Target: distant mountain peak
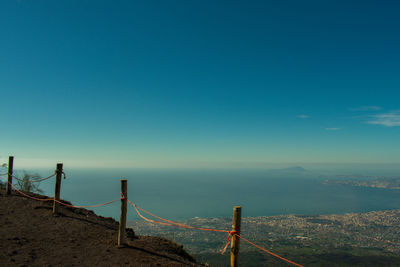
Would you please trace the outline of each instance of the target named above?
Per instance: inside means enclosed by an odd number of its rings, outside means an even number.
[[[299,171],[303,172],[307,170],[300,166],[292,166],[294,167],[290,167],[282,169],[282,170],[289,171]]]

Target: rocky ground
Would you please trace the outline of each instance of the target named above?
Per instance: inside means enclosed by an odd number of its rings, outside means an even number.
[[[6,195],[4,190],[0,190],[0,266],[110,266],[203,266],[195,263],[192,257],[183,250],[182,246],[160,237],[136,236],[132,230],[128,232],[128,244],[123,248],[117,248],[118,223],[111,218],[106,218],[98,216],[91,211],[84,209],[60,207],[60,215],[55,218],[52,214],[52,201],[44,202],[33,200],[18,194]],[[47,198],[44,196],[34,195],[40,198]]]

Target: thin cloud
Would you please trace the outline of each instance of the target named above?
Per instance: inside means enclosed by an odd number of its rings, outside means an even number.
[[[309,116],[305,114],[300,114],[302,115],[298,115],[297,118],[304,119],[310,118],[309,117]]]
[[[331,128],[325,128],[325,130],[330,131],[336,131],[341,130],[341,128],[333,127]]]
[[[356,111],[377,111],[382,110],[382,107],[378,106],[360,106],[362,107],[352,108],[349,110]]]
[[[379,114],[370,116],[370,119],[365,123],[369,124],[378,125],[382,125],[388,127],[393,127],[400,126],[400,111],[391,111],[393,112]]]

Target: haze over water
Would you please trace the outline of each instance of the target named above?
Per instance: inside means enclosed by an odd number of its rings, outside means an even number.
[[[335,178],[335,174],[359,174],[361,170],[319,170],[309,171],[252,169],[210,170],[203,169],[193,170],[183,169],[177,170],[131,169],[119,170],[74,169],[67,171],[67,178],[62,181],[62,197],[76,205],[90,205],[102,203],[118,198],[120,193],[120,178],[128,178],[128,198],[141,207],[157,215],[174,220],[183,220],[195,217],[230,217],[233,205],[241,205],[243,209],[243,216],[262,216],[292,214],[327,214],[370,211],[400,208],[400,190],[396,190],[327,185],[321,183],[327,178]],[[93,209],[101,216],[119,218],[119,202],[107,206]],[[41,186],[49,195],[53,196],[54,180],[44,182]],[[387,175],[396,175],[397,170],[375,171],[370,170],[367,174],[375,175],[383,172]],[[138,219],[134,210],[130,205],[128,212],[128,220]]]

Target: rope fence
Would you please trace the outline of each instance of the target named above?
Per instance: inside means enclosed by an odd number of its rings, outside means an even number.
[[[54,198],[48,198],[42,199],[33,197],[27,194],[22,191],[17,189],[13,184],[8,182],[8,183],[13,189],[14,190],[20,194],[28,198],[39,201],[54,201]]]
[[[37,182],[41,182],[49,179],[57,175],[56,174],[56,173],[53,174],[47,177],[43,178],[40,177],[35,179],[24,178],[20,178],[14,175],[12,175],[12,177],[21,182],[23,182],[27,181],[35,183]]]
[[[111,204],[120,200],[122,199],[120,198],[116,199],[105,203],[93,205],[85,206],[79,206],[71,205],[61,201],[55,199],[54,197],[50,198],[44,198],[42,199],[31,196],[28,194],[16,188],[14,185],[10,184],[15,191],[20,194],[26,197],[34,200],[43,201],[53,201],[65,206],[73,208],[91,208],[103,206],[110,204]]]
[[[133,203],[128,199],[128,201],[135,209],[139,217],[140,217],[146,221],[157,224],[188,229],[192,229],[204,231],[220,232],[224,233],[228,233],[228,241],[226,245],[223,249],[221,253],[223,255],[226,251],[227,248],[231,242],[231,236],[235,234],[235,231],[220,230],[216,229],[202,228],[190,226],[171,221],[157,216],[141,208],[135,204]],[[158,219],[165,221],[166,222],[160,222],[146,218],[139,212],[139,208],[142,212],[144,212]]]
[[[121,198],[119,198],[114,200],[113,200],[105,203],[93,205],[85,206],[78,206],[70,205],[60,201],[56,200],[54,201],[60,204],[68,207],[77,208],[91,208],[103,206],[108,205],[121,200]]]
[[[11,188],[16,192],[21,195],[28,198],[39,201],[46,202],[53,201],[53,215],[57,215],[57,210],[56,208],[58,204],[68,207],[75,208],[92,208],[109,205],[118,201],[121,201],[121,211],[120,230],[118,234],[118,242],[119,246],[124,245],[122,241],[125,241],[126,211],[126,203],[129,202],[133,207],[139,217],[148,222],[161,225],[202,231],[217,232],[228,234],[227,243],[222,250],[220,254],[224,254],[231,243],[232,247],[231,254],[231,266],[237,267],[237,262],[232,259],[238,255],[233,255],[233,251],[234,243],[242,240],[247,243],[270,255],[295,266],[302,267],[303,266],[270,251],[248,240],[240,235],[240,214],[239,217],[239,225],[233,225],[233,231],[226,230],[206,228],[191,226],[169,220],[158,216],[145,210],[134,203],[127,198],[127,190],[126,188],[127,180],[121,180],[121,193],[120,197],[111,201],[95,205],[81,206],[77,206],[70,204],[68,204],[60,200],[60,195],[61,177],[66,178],[65,172],[62,169],[62,164],[57,164],[57,169],[54,174],[44,178],[32,179],[28,181],[33,182],[40,182],[56,176],[56,181],[55,196],[50,198],[38,198],[30,195],[26,192],[21,191],[12,184],[12,179],[10,182],[10,177],[22,182],[26,181],[12,174],[12,169],[8,172],[4,174],[0,174],[0,176],[8,175],[9,180],[7,182],[7,195]],[[145,217],[141,212],[151,216],[161,221],[159,221]],[[121,231],[121,225],[123,225],[123,231]],[[238,247],[236,252],[238,254]],[[12,166],[12,160],[10,165]]]
[[[220,232],[228,233],[228,242],[220,254],[224,254],[231,241],[231,237],[233,236],[239,238],[253,246],[271,255],[296,266],[303,267],[303,266],[287,259],[276,254],[250,241],[239,235],[234,231],[222,230],[203,228],[196,227],[185,225],[168,220],[157,216],[141,208],[135,204],[128,200],[129,203],[134,207],[136,211],[139,216],[140,217],[146,221],[154,223],[159,224],[170,226],[180,227],[181,228],[194,229],[203,231],[207,231]],[[165,221],[166,222],[160,222],[153,220],[147,218],[140,214],[139,210],[148,214],[158,219]]]
[[[4,173],[0,174],[0,176],[4,176],[9,175],[13,177],[15,179],[21,182],[29,181],[30,182],[41,182],[45,180],[47,180],[57,175],[55,173],[43,178],[42,177],[38,177],[33,179],[30,178],[30,179],[19,178],[21,177],[16,176],[13,174],[6,172],[8,173]],[[5,177],[0,177],[0,179],[5,179]],[[66,177],[64,172],[63,171],[64,177],[65,180],[65,176]]]

